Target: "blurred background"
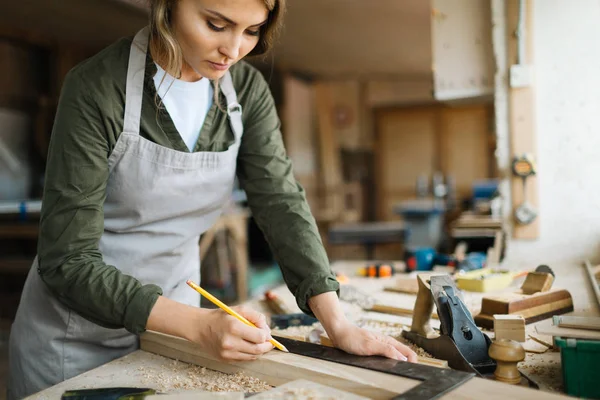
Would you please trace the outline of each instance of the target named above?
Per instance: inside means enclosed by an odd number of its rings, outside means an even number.
[[[290,0],[283,34],[273,52],[251,61],[264,75],[271,86],[281,119],[283,138],[297,178],[304,188],[330,259],[379,260],[415,260],[424,251],[452,255],[459,249],[486,257],[488,263],[533,264],[550,260],[571,260],[596,255],[600,230],[598,194],[592,182],[599,165],[597,123],[599,75],[600,3],[592,0],[506,0]],[[35,254],[47,148],[63,79],[71,68],[123,36],[132,35],[148,22],[148,8],[144,0],[3,0],[0,4],[0,316],[3,343],[18,304],[21,288]],[[200,239],[204,286],[230,302],[243,301],[281,283],[279,268],[245,204],[244,192],[236,191],[222,219]]]

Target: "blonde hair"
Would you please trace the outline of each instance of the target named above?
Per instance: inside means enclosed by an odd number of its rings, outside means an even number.
[[[150,51],[155,60],[160,60],[164,70],[171,75],[180,78],[183,65],[183,56],[181,48],[176,39],[172,28],[171,19],[172,10],[173,6],[177,0],[150,0],[151,11],[150,16]],[[269,12],[267,22],[261,28],[258,44],[248,55],[253,56],[265,54],[271,49],[278,34],[281,28],[286,5],[286,0],[263,0]]]

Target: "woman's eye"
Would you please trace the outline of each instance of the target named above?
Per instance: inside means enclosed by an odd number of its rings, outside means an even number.
[[[259,36],[260,34],[260,30],[258,30],[254,31],[248,30],[245,32],[249,35],[254,36]]]
[[[221,32],[225,30],[225,27],[220,27],[216,25],[209,21],[207,21],[207,24],[210,29],[217,32]]]

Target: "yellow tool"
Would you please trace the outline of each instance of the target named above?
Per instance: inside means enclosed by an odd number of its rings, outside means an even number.
[[[514,279],[525,273],[518,271],[512,271],[489,268],[480,269],[458,274],[455,277],[457,287],[462,290],[473,292],[485,292],[501,290],[506,288],[512,283]]]
[[[189,279],[186,283],[191,287],[224,311],[249,326],[256,327],[255,325],[244,317],[239,314],[222,302]],[[289,352],[286,347],[274,339],[268,340],[277,348],[282,351]]]

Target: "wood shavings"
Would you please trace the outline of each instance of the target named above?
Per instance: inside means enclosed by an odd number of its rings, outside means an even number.
[[[215,371],[181,362],[175,360],[168,364],[165,368],[139,367],[137,372],[141,375],[142,383],[160,392],[167,392],[185,390],[201,390],[215,392],[240,392],[253,393],[266,391],[273,387],[258,379],[246,375],[240,372],[231,375]]]
[[[564,389],[561,365],[559,353],[555,353],[557,357],[549,360],[547,354],[542,354],[526,353],[526,360],[518,365],[519,370],[520,370],[538,384],[542,390],[558,392],[563,392]]]

